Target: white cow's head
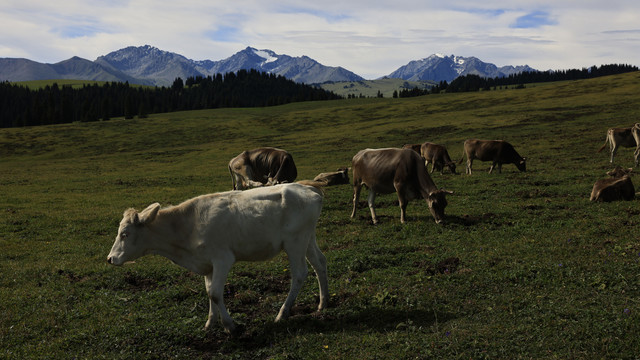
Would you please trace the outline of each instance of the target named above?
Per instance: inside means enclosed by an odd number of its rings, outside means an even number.
[[[147,250],[143,240],[143,236],[144,226],[152,222],[156,217],[160,208],[160,204],[156,203],[147,207],[146,209],[139,213],[134,209],[129,209],[124,212],[122,221],[120,223],[118,234],[106,261],[114,265],[121,265],[128,261],[132,261],[144,255]]]

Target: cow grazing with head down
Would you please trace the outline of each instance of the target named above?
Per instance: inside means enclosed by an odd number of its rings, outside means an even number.
[[[297,169],[292,156],[287,151],[270,147],[266,147],[245,151],[231,159],[228,166],[232,178],[233,190],[242,190],[253,187],[257,187],[282,183],[293,182],[297,176]]]
[[[428,166],[429,163],[432,163],[432,167],[431,172],[432,174],[437,168],[443,175],[445,165],[449,168],[452,174],[456,174],[456,165],[451,159],[445,146],[428,142],[426,142],[421,145],[421,149],[420,154],[425,160],[425,166]]]
[[[386,148],[384,149],[367,149],[359,151],[352,159],[353,183],[354,192],[352,218],[355,216],[362,184],[369,188],[368,203],[373,223],[377,224],[378,220],[376,216],[374,202],[376,194],[385,194],[397,192],[401,214],[401,222],[405,223],[406,208],[409,201],[420,197],[424,198],[436,223],[440,223],[445,219],[444,211],[447,204],[446,194],[452,194],[453,192],[437,188],[427,171],[422,158],[415,151],[407,149]]]
[[[610,163],[614,163],[614,158],[616,154],[619,147],[637,147],[637,142],[632,133],[632,126],[627,128],[609,128],[606,135],[605,142],[599,149],[598,153],[602,151],[608,144],[610,149]]]
[[[349,184],[348,169],[350,168],[341,168],[334,172],[321,173],[317,175],[313,180],[325,183],[328,186],[344,184]]]
[[[469,139],[464,142],[463,156],[458,163],[462,163],[465,156],[467,157],[466,171],[467,175],[472,173],[472,164],[474,159],[478,159],[481,161],[492,161],[489,173],[491,173],[497,165],[498,172],[501,173],[502,164],[507,164],[512,163],[522,172],[526,171],[526,158],[521,157],[510,143],[502,140],[481,140]]]
[[[612,178],[598,180],[594,185],[590,197],[590,201],[599,201],[608,202],[622,200],[633,200],[635,197],[635,189],[630,176],[633,169],[631,168],[625,169],[617,165],[616,168],[606,173]]]
[[[315,271],[319,285],[319,311],[328,304],[328,286],[326,260],[316,242],[315,228],[321,211],[323,197],[321,189],[296,183],[240,191],[232,191],[200,196],[186,201],[179,205],[163,209],[156,202],[141,212],[130,209],[125,212],[114,243],[106,261],[112,265],[121,265],[147,254],[157,254],[167,257],[175,263],[204,277],[210,306],[208,320],[204,329],[210,328],[216,320],[220,319],[226,331],[233,332],[235,325],[224,304],[223,294],[227,275],[233,264],[238,261],[266,261],[284,250],[288,255],[292,280],[290,291],[275,320],[279,321],[287,317],[308,273],[306,259]]]

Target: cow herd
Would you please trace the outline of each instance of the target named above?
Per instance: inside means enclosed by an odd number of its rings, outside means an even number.
[[[608,202],[622,200],[631,200],[635,199],[635,189],[630,177],[632,169],[623,169],[618,166],[616,168],[606,173],[612,178],[597,180],[593,187],[590,198],[591,201],[603,201]],[[607,130],[605,142],[598,150],[600,153],[608,144],[610,151],[610,163],[613,163],[616,154],[619,147],[630,147],[635,148],[634,155],[635,166],[638,166],[640,155],[640,123],[637,123],[632,126],[625,128],[611,128]]]
[[[284,250],[288,255],[292,280],[289,293],[275,320],[286,319],[308,273],[306,262],[310,263],[316,274],[320,292],[318,310],[324,309],[328,300],[328,284],[326,259],[317,245],[315,231],[322,205],[323,194],[322,187],[349,183],[348,168],[341,168],[333,172],[321,173],[313,179],[295,182],[298,173],[292,155],[284,150],[270,147],[244,151],[229,161],[228,167],[232,180],[232,191],[199,196],[177,205],[161,209],[159,204],[152,204],[141,212],[131,209],[125,210],[115,241],[107,258],[109,264],[120,265],[148,254],[162,255],[189,270],[204,276],[209,302],[209,317],[204,329],[209,329],[218,318],[227,332],[234,332],[235,325],[224,304],[223,291],[227,276],[233,264],[238,261],[266,261]],[[397,193],[402,224],[406,221],[406,207],[410,200],[420,198],[425,200],[436,223],[444,222],[447,201],[446,196],[454,192],[437,187],[426,169],[431,163],[431,173],[438,169],[442,174],[446,166],[452,174],[456,174],[456,165],[443,145],[426,142],[422,144],[409,144],[401,148],[363,149],[352,157],[353,210],[350,217],[355,217],[362,185],[369,189],[367,200],[373,224],[378,222],[374,203],[376,194]],[[469,139],[464,142],[463,156],[459,164],[466,158],[466,173],[471,175],[473,159],[492,162],[489,172],[501,171],[503,164],[513,164],[521,171],[526,171],[526,158],[520,156],[512,145],[503,140],[481,140]],[[634,199],[635,191],[629,175],[631,170],[618,167],[608,173],[612,178],[597,181],[591,194],[591,200],[609,201]],[[628,129],[609,129],[604,147],[609,144],[611,148],[611,163],[619,146],[636,146],[635,159],[637,165],[640,147],[640,124]]]

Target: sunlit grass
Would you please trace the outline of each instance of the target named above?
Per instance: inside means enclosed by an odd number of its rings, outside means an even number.
[[[607,153],[595,153],[604,141],[606,128],[636,123],[640,99],[640,73],[584,81],[556,83],[522,89],[436,95],[407,99],[362,99],[305,103],[258,109],[225,109],[154,115],[139,119],[0,130],[0,304],[0,358],[329,358],[634,358],[639,352],[640,277],[637,270],[640,252],[637,234],[640,210],[637,202],[591,203],[588,199],[593,183],[611,169]],[[224,296],[233,317],[245,330],[233,339],[218,329],[204,333],[208,304],[202,279],[160,257],[149,256],[123,268],[110,267],[105,261],[123,211],[130,206],[141,209],[156,201],[167,206],[204,193],[230,190],[227,162],[244,149],[274,145],[292,152],[302,180],[350,164],[351,156],[364,147],[386,147],[428,141],[445,144],[454,160],[460,159],[464,138],[507,139],[528,161],[526,174],[507,164],[501,174],[487,174],[489,163],[474,162],[474,175],[433,174],[436,185],[455,192],[449,199],[447,224],[436,225],[422,200],[409,203],[407,225],[400,224],[395,194],[377,197],[380,225],[372,226],[366,205],[360,208],[355,219],[350,219],[352,189],[347,185],[328,188],[317,233],[319,245],[328,258],[331,304],[323,314],[312,313],[317,303],[317,282],[309,275],[290,320],[277,324],[273,321],[288,291],[289,277],[286,255],[265,263],[239,263],[232,269]],[[622,148],[616,158],[621,166],[633,166],[633,149]]]

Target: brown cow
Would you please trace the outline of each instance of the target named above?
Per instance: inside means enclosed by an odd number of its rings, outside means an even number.
[[[467,160],[466,171],[467,175],[472,173],[472,163],[475,158],[481,161],[493,161],[489,171],[490,174],[496,166],[500,174],[502,165],[512,163],[522,172],[526,171],[526,158],[521,157],[510,143],[502,140],[481,140],[469,139],[464,142],[463,158],[458,163],[462,163],[466,154]]]
[[[292,156],[287,151],[270,147],[266,147],[245,151],[231,159],[228,166],[232,178],[233,190],[243,190],[249,188],[282,183],[293,182],[297,176],[297,169]]]
[[[619,147],[637,147],[637,142],[632,133],[632,126],[627,128],[611,128],[607,130],[607,134],[606,136],[605,143],[599,148],[598,153],[602,151],[608,144],[610,149],[610,163],[613,163],[615,155]],[[636,165],[637,163],[637,156],[636,158]]]
[[[406,206],[410,200],[422,197],[426,200],[432,215],[437,223],[441,223],[444,219],[444,211],[447,204],[446,194],[452,194],[453,192],[437,188],[427,171],[422,158],[414,150],[391,148],[383,149],[365,149],[358,152],[352,159],[353,183],[354,194],[353,199],[353,209],[351,217],[355,216],[362,184],[369,189],[368,203],[373,223],[377,224],[378,220],[375,213],[374,202],[376,194],[386,194],[397,192],[401,214],[401,222],[405,223]]]
[[[313,180],[325,183],[327,187],[328,186],[344,184],[348,184],[349,182],[348,172],[348,168],[341,168],[334,172],[321,173],[317,175]]]
[[[635,197],[635,190],[630,177],[633,168],[625,169],[618,166],[616,168],[606,173],[612,178],[597,180],[593,187],[590,198],[591,201],[599,201],[608,202],[622,200],[633,200]]]
[[[445,146],[428,142],[426,142],[421,145],[421,155],[424,160],[425,158],[425,168],[431,161],[432,165],[431,174],[437,169],[443,174],[445,165],[449,167],[451,173],[456,174],[456,165],[451,159]]]
[[[404,145],[403,145],[402,149],[410,149],[415,151],[416,153],[421,154],[421,148],[422,144],[406,144]]]

